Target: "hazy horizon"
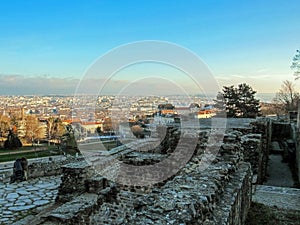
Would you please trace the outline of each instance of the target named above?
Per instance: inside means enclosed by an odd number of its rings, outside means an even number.
[[[90,92],[87,90],[83,93],[78,93],[76,88],[80,83],[80,79],[64,78],[53,78],[41,77],[35,78],[33,77],[25,78],[21,76],[12,76],[6,79],[2,79],[0,83],[0,96],[6,96],[25,95],[29,96],[33,95],[37,96],[50,95],[66,95],[68,96],[78,94],[94,94],[94,92]],[[112,81],[113,84],[109,86],[108,90],[104,90],[104,92],[99,92],[100,95],[142,95],[146,96],[153,95],[163,96],[178,95],[184,95],[177,92],[177,90],[167,83],[159,84],[155,82],[150,84],[145,82],[139,85],[148,86],[151,91],[155,85],[154,93],[142,94],[146,91],[138,92],[135,91],[131,92],[120,92],[120,88],[125,85],[129,85],[129,82],[124,81],[120,83],[116,81]],[[101,85],[105,82],[98,79],[99,83],[95,82],[95,80],[86,81],[84,82],[88,82],[87,87],[98,90]],[[254,89],[258,93],[255,95],[259,98],[269,98],[272,94],[275,97],[276,92],[266,92],[262,93]],[[195,88],[194,92],[189,91],[188,95],[213,95],[215,94],[201,92],[196,90]],[[172,89],[168,92],[164,92],[165,87]],[[219,91],[221,91],[223,87],[219,86]],[[157,86],[163,86],[162,88],[158,88]]]
[[[53,93],[39,94],[32,94],[29,93],[25,94],[0,94],[0,96],[5,97],[16,96],[35,97],[33,96],[44,97],[72,97],[85,95],[88,96],[96,96],[93,94],[68,93],[62,94]],[[262,102],[272,102],[276,95],[276,93],[256,93],[255,96],[258,99]],[[187,95],[169,94],[165,94],[167,95],[162,94],[158,95],[136,95],[130,94],[128,95],[121,95],[119,96],[139,97],[159,96],[160,97],[180,96],[185,96]],[[211,99],[215,99],[216,96],[214,95],[206,94],[208,95],[202,94],[192,94],[194,95],[190,95],[190,97],[195,97],[193,96],[207,98]],[[97,95],[100,96],[117,96],[117,94],[100,94],[102,95]]]

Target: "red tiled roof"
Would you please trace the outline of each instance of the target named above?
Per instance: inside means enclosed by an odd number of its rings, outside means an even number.
[[[103,124],[101,122],[89,121],[85,122],[81,122],[82,125],[94,125]]]

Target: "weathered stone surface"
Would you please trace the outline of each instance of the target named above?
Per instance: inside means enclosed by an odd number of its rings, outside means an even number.
[[[62,222],[64,222],[68,224],[87,224],[86,222],[89,215],[89,211],[90,213],[92,209],[97,203],[98,199],[98,195],[90,193],[85,193],[75,198],[71,201],[59,207],[51,212],[47,219],[48,220],[61,223]]]
[[[270,206],[275,206],[281,209],[296,210],[300,211],[300,190],[295,188],[280,187],[261,185],[257,185],[255,194],[253,197],[253,201],[259,203],[264,204]]]
[[[250,205],[252,176],[250,164],[243,161],[248,160],[258,171],[262,166],[263,157],[265,153],[262,149],[266,146],[267,137],[263,135],[267,127],[262,123],[255,125],[251,125],[252,120],[239,120],[243,123],[237,128],[231,127],[224,135],[216,131],[202,130],[195,132],[186,128],[181,130],[176,127],[168,127],[163,130],[166,134],[161,140],[161,145],[157,146],[153,138],[148,146],[146,139],[134,144],[119,147],[99,157],[106,162],[99,164],[97,169],[105,169],[107,178],[95,173],[95,168],[83,162],[78,162],[62,166],[62,182],[58,190],[57,202],[63,205],[55,209],[44,219],[42,224],[100,224],[189,224],[207,224],[242,225]],[[158,164],[175,155],[178,161],[174,160],[159,170],[155,170],[159,178],[166,171],[174,173],[170,176],[151,186],[120,184],[108,179],[117,175],[122,176],[124,171],[119,171],[121,162],[135,167],[131,174],[134,179],[145,179],[143,166],[149,166]],[[191,145],[194,146],[192,157],[182,164],[183,151],[178,154],[177,150],[185,150]],[[31,199],[32,203],[40,201],[47,201],[48,194],[43,192]],[[51,186],[44,183],[43,189],[53,190]],[[179,169],[173,171],[177,163],[181,165]],[[260,131],[255,135],[251,134],[252,130]],[[213,131],[215,135],[210,136]]]
[[[33,205],[28,205],[24,206],[17,206],[9,207],[8,210],[13,211],[23,211],[36,207]]]
[[[0,221],[5,221],[4,225],[5,224],[11,224],[24,216],[24,214],[28,214],[31,210],[36,209],[39,207],[44,206],[54,201],[54,197],[57,192],[56,190],[49,190],[45,188],[44,189],[36,186],[44,183],[48,185],[50,183],[57,188],[60,182],[59,177],[46,177],[38,179],[30,179],[27,183],[23,182],[16,183],[12,184],[6,183],[3,186],[3,191],[2,195],[5,200],[0,199],[0,205],[1,203],[0,212]],[[22,224],[29,224],[27,220],[27,222]],[[52,196],[52,198],[46,197],[48,196]]]
[[[37,201],[33,201],[33,205],[39,206],[44,205],[49,203],[49,200],[35,200]]]
[[[258,166],[259,166],[262,154],[261,137],[261,135],[259,134],[249,134],[241,137],[241,144],[243,148],[242,151],[244,155],[244,160],[251,163],[253,173],[257,174],[258,170]]]
[[[15,193],[9,193],[6,197],[6,199],[9,199],[7,200],[12,199],[17,199],[19,196],[19,194]]]

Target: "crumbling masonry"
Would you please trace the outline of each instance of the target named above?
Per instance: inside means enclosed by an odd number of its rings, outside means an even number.
[[[165,180],[149,187],[122,185],[97,174],[93,167],[84,161],[68,164],[62,167],[62,181],[56,202],[62,204],[44,218],[43,224],[143,224],[202,224],[211,225],[215,224],[234,225],[243,224],[250,206],[252,189],[252,182],[261,183],[265,176],[268,152],[268,121],[250,121],[245,127],[228,127],[221,146],[212,163],[203,171],[199,169],[199,162],[205,161],[204,153],[211,130],[199,130],[196,148],[191,158],[177,173]],[[112,150],[111,155],[121,162],[135,166],[152,165],[165,159],[171,155],[177,144],[180,137],[181,129],[174,127],[167,127],[167,133],[161,145],[150,149],[149,145],[137,144],[138,148],[126,148],[122,147]],[[114,171],[113,165],[108,170]],[[143,140],[139,143],[147,143]],[[255,178],[253,182],[253,173]]]

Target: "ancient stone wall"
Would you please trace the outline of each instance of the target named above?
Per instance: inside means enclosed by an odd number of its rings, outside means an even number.
[[[86,184],[86,183],[90,177],[91,178],[94,174],[94,172],[91,168],[85,161],[80,161],[82,162],[72,163],[62,166],[62,179],[61,177],[62,182],[59,188],[59,194],[57,197],[56,201],[67,202],[65,201],[70,201],[73,197],[83,193],[87,191]]]
[[[261,166],[262,154],[262,148],[261,144],[262,142],[261,137],[262,139],[261,134],[249,134],[241,136],[241,141],[242,151],[244,156],[244,160],[247,162],[250,162],[252,169],[252,170],[254,174],[258,174],[259,168],[260,164]]]
[[[267,173],[268,162],[268,158],[272,139],[272,123],[270,119],[266,118],[261,118],[254,122],[252,122],[252,133],[256,134],[260,134],[260,150],[257,159],[258,164],[257,165],[257,179],[256,184],[261,184],[265,181]]]
[[[121,185],[107,180],[96,173],[91,166],[86,163],[73,163],[63,167],[62,183],[59,189],[57,201],[66,202],[44,219],[50,224],[149,224],[204,224],[208,225],[217,224],[239,225],[243,224],[250,206],[251,196],[252,173],[250,164],[244,162],[243,145],[251,146],[256,149],[260,144],[260,135],[246,136],[242,145],[241,141],[243,134],[238,131],[229,132],[225,135],[223,144],[211,164],[204,170],[199,164],[210,157],[204,154],[210,132],[206,131],[200,131],[197,146],[193,156],[175,175],[153,186],[146,187]],[[137,166],[148,165],[165,159],[177,143],[170,134],[170,142],[165,139],[163,148],[161,148],[163,157],[159,157],[157,151],[154,155],[153,151],[133,151],[127,152],[128,156],[119,153],[119,159],[126,163]],[[251,162],[253,157],[249,152],[248,157]],[[177,135],[178,133],[169,128],[169,131]],[[253,165],[259,166],[252,161]]]
[[[62,166],[66,164],[68,164],[74,162],[82,161],[84,159],[81,157],[77,157],[69,156],[65,158],[63,158],[60,160],[54,160],[50,157],[49,159],[48,157],[48,161],[38,161],[31,163],[30,162],[28,166],[29,172],[29,178],[34,178],[48,176],[58,175],[62,174]]]
[[[295,128],[294,131],[294,138],[293,138],[295,142],[295,166],[297,175],[298,183],[300,183],[300,135],[299,128]]]

